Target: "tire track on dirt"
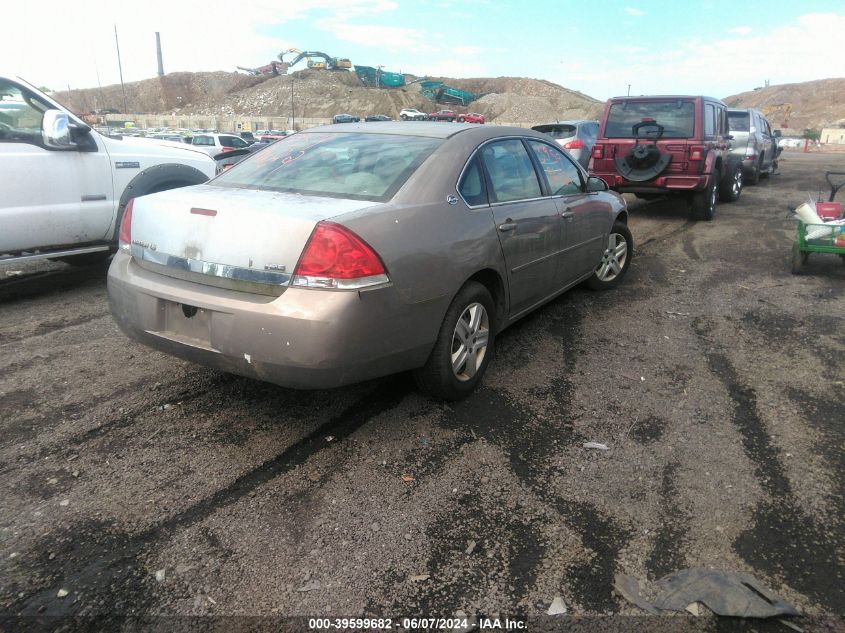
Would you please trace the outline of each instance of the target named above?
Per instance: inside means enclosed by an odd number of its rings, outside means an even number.
[[[753,567],[781,580],[836,613],[845,611],[845,571],[840,563],[843,553],[841,533],[837,539],[835,528],[821,524],[801,508],[791,484],[780,451],[774,442],[758,412],[757,397],[754,388],[746,384],[725,351],[710,339],[712,326],[699,317],[692,326],[703,347],[711,372],[724,386],[732,407],[732,420],[740,435],[744,452],[753,465],[756,478],[769,498],[760,501],[753,513],[750,526],[735,539],[733,549]]]
[[[235,503],[263,484],[281,476],[307,461],[321,451],[330,450],[365,424],[399,405],[412,388],[399,377],[376,383],[341,412],[269,460],[262,463],[191,506],[140,532],[133,534],[117,531],[107,524],[94,524],[72,527],[63,533],[47,535],[31,549],[36,552],[54,551],[57,542],[67,543],[65,556],[56,556],[52,559],[40,557],[37,572],[43,581],[36,590],[8,586],[3,588],[12,595],[21,591],[29,595],[11,602],[7,612],[27,616],[70,616],[90,614],[90,605],[102,605],[109,609],[109,614],[97,613],[100,625],[128,613],[136,613],[149,602],[149,595],[137,590],[136,584],[145,576],[138,559],[145,549],[171,537],[177,531],[191,527],[221,509]],[[60,599],[56,597],[60,582],[81,590],[86,601]],[[331,443],[324,441],[329,434],[336,439]],[[68,534],[83,536],[68,539]],[[113,604],[122,607],[116,611]]]

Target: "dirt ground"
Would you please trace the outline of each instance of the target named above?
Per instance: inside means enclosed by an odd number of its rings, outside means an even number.
[[[835,255],[813,255],[804,276],[790,275],[790,251],[796,224],[787,211],[823,187],[824,169],[845,170],[845,155],[790,153],[781,160],[781,173],[745,190],[737,203],[719,205],[714,222],[691,222],[682,201],[630,202],[636,256],[624,285],[604,294],[577,288],[501,334],[496,358],[480,391],[456,405],[428,401],[404,374],[333,391],[297,392],[189,364],[129,342],[108,314],[104,267],[76,268],[52,262],[0,269],[0,630],[13,630],[23,622],[6,617],[80,616],[71,629],[128,630],[133,625],[117,616],[147,616],[175,631],[176,616],[447,617],[460,613],[517,618],[542,616],[558,595],[568,607],[568,616],[536,622],[594,630],[617,624],[624,630],[789,630],[779,623],[744,629],[741,622],[667,615],[644,626],[640,611],[612,591],[616,572],[638,578],[645,593],[663,575],[689,566],[749,572],[804,613],[803,630],[842,631],[845,608],[845,423],[845,264]],[[216,628],[204,618],[205,630],[234,630],[248,620],[232,617]],[[586,441],[604,442],[609,451],[585,449]]]

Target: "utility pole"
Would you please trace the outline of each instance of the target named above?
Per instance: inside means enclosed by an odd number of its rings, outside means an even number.
[[[294,78],[293,74],[290,75],[291,79],[291,129],[295,130],[295,125],[294,102]]]
[[[125,89],[122,72],[122,67],[120,55],[118,36],[116,24],[114,26],[116,46],[119,69],[120,78],[123,98],[123,113],[126,114],[127,112],[126,98]]]
[[[627,92],[627,96],[630,96],[630,92],[631,84],[628,84]]]

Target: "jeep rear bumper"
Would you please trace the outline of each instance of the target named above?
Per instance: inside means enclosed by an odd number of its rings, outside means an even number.
[[[616,173],[609,173],[591,172],[591,175],[600,176],[614,190],[621,193],[652,193],[671,192],[700,191],[706,188],[709,178],[708,174],[698,176],[662,175],[651,181],[645,182],[631,182]]]

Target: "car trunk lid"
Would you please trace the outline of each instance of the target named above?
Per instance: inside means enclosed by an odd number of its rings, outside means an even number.
[[[207,185],[200,185],[141,197],[135,200],[132,217],[130,253],[139,265],[163,274],[209,285],[264,294],[280,295],[288,285],[300,256],[316,224],[333,216],[374,206],[374,202]]]

